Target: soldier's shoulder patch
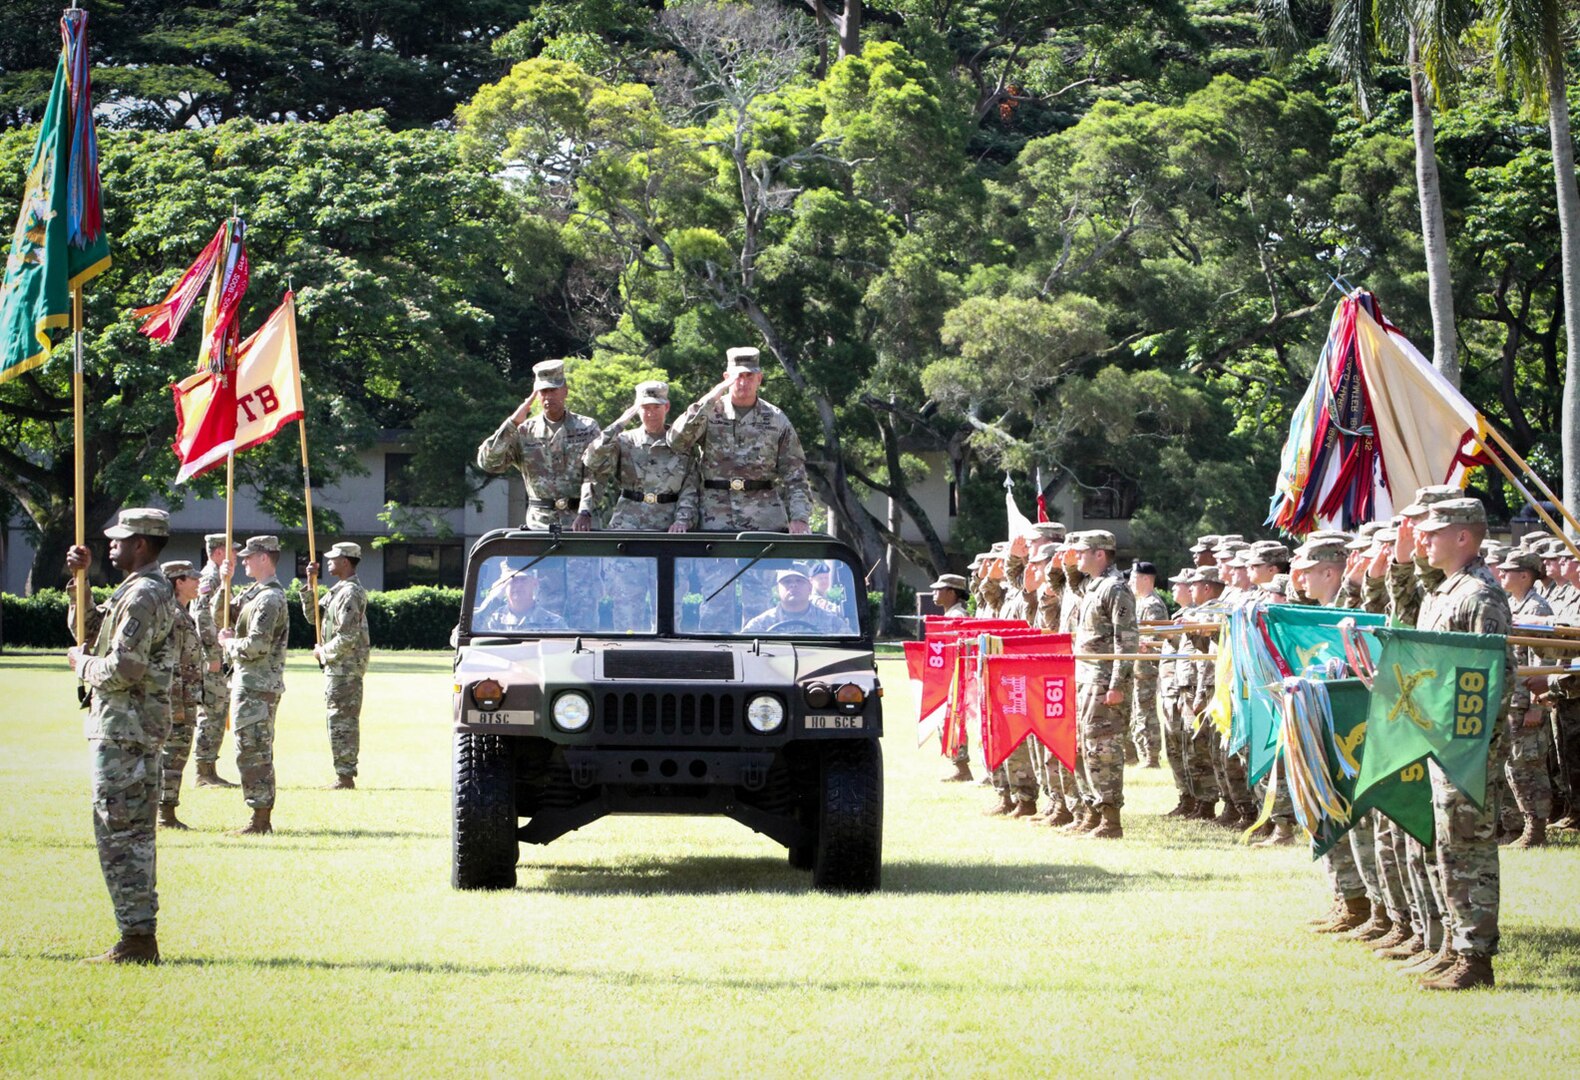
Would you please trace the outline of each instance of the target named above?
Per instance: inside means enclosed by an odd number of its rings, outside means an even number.
[[[120,633],[120,636],[128,640],[135,639],[142,628],[143,622],[137,615],[130,615],[123,621]]]

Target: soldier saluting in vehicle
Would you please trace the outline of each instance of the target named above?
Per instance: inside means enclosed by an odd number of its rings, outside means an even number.
[[[546,531],[552,524],[582,532],[593,529],[594,487],[582,461],[586,448],[600,433],[594,419],[568,411],[564,362],[556,360],[534,365],[534,391],[478,449],[476,462],[483,472],[496,475],[518,468],[525,482],[527,501],[525,528]],[[529,416],[534,399],[542,402],[543,408],[537,416]]]

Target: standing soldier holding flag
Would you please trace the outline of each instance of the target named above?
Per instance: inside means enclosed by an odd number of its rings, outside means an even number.
[[[325,696],[328,732],[336,779],[332,790],[354,790],[359,756],[359,727],[363,698],[363,680],[368,666],[370,647],[367,614],[367,595],[356,575],[361,555],[360,545],[342,541],[332,546],[324,555],[330,573],[337,581],[316,604],[321,614],[323,641],[312,650],[325,674]],[[308,564],[307,587],[300,593],[304,615],[313,620],[318,577],[316,564]]]
[[[281,544],[276,536],[256,536],[249,538],[240,553],[242,564],[254,584],[232,601],[231,627],[220,631],[218,637],[232,668],[230,707],[244,798],[252,813],[251,823],[237,831],[238,835],[271,833],[276,790],[273,757],[275,723],[280,697],[284,689],[283,673],[289,625],[284,590],[276,576]]]
[[[196,622],[203,653],[202,688],[198,713],[194,752],[196,786],[230,788],[239,786],[217,774],[217,763],[229,718],[229,688],[217,635],[216,608],[221,603],[225,590],[221,587],[223,567],[233,567],[232,559],[241,546],[233,543],[227,553],[225,533],[212,533],[204,536],[208,558],[198,578],[198,597],[189,608]]]

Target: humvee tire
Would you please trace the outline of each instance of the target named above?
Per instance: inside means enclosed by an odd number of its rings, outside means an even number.
[[[453,775],[452,886],[457,889],[513,889],[516,884],[516,865],[518,857],[515,750],[513,742],[499,735],[463,732],[456,734]]]
[[[819,776],[817,833],[812,863],[812,882],[815,889],[834,892],[870,892],[878,889],[881,875],[882,829],[882,757],[877,741],[834,742],[824,745]]]

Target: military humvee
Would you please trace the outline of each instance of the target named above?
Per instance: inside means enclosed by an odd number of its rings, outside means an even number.
[[[727,816],[788,847],[791,866],[811,870],[814,887],[834,891],[870,892],[880,885],[882,824],[881,699],[869,628],[863,625],[863,574],[855,552],[829,536],[780,534],[554,533],[500,529],[483,536],[469,552],[455,658],[452,885],[466,890],[514,887],[519,841],[544,844],[609,814],[706,814]]]

